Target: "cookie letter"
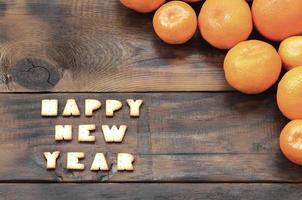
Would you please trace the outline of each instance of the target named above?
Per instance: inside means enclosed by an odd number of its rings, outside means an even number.
[[[122,142],[123,139],[126,131],[127,130],[127,126],[125,125],[121,125],[118,129],[115,125],[110,129],[109,125],[102,125],[102,129],[104,137],[106,142]]]
[[[84,164],[79,163],[79,159],[81,159],[85,157],[85,154],[82,152],[68,152],[67,155],[67,169],[74,170],[84,170]]]
[[[86,125],[79,125],[78,141],[81,142],[94,142],[95,140],[95,136],[91,136],[90,133],[90,131],[94,131],[96,129],[96,125],[94,124],[90,124]]]
[[[47,161],[47,169],[55,169],[56,167],[56,163],[58,156],[59,158],[60,152],[58,151],[56,151],[52,153],[48,152],[44,152],[44,156]]]
[[[119,110],[122,106],[122,103],[120,101],[114,100],[106,100],[106,116],[112,117],[113,115],[114,117],[114,111],[115,111]]]
[[[101,102],[97,100],[93,99],[86,99],[85,102],[85,116],[92,116],[93,112],[94,111],[98,110],[101,106]]]
[[[65,106],[63,113],[63,116],[80,116],[80,112],[75,99],[68,99]]]
[[[134,117],[138,117],[140,114],[140,106],[142,105],[143,101],[144,100],[138,100],[134,101],[133,99],[127,99],[128,106],[130,107],[130,116]]]
[[[43,101],[42,99],[41,112],[41,116],[57,116],[58,114],[58,100],[56,99],[44,99]]]
[[[70,125],[56,125],[55,128],[55,140],[57,141],[68,140],[72,140],[72,126]]]
[[[117,170],[120,171],[133,171],[134,169],[134,168],[132,163],[134,162],[134,156],[132,154],[124,153],[118,153],[117,160]]]
[[[106,159],[103,153],[96,153],[94,160],[91,167],[91,171],[100,171],[98,170],[104,171],[108,171],[109,169]]]

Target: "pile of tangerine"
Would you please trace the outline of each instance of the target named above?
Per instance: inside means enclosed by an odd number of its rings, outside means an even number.
[[[198,27],[202,36],[208,43],[217,48],[222,49],[230,49],[227,54],[224,61],[224,71],[227,82],[234,88],[242,93],[251,94],[256,94],[264,92],[277,82],[280,75],[282,66],[287,71],[279,83],[277,90],[277,103],[280,110],[287,118],[293,120],[287,124],[280,134],[280,147],[285,156],[291,161],[302,166],[302,35],[302,0],[253,0],[251,6],[244,0],[204,0],[198,17],[193,9],[189,4],[184,2],[201,2],[201,0],[170,1],[160,0],[120,0],[122,4],[129,8],[141,13],[148,13],[156,10],[153,20],[153,24],[154,30],[158,37],[165,42],[173,45],[185,43],[192,38]],[[254,26],[266,38],[272,41],[281,42],[278,51],[270,44],[259,40],[248,40]]]

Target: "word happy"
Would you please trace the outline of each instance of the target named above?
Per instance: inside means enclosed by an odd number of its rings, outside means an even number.
[[[116,125],[111,126],[107,125],[103,125],[101,126],[105,142],[110,143],[121,143],[125,135],[127,129],[127,125],[121,125],[117,127]],[[66,168],[70,170],[84,170],[85,168],[84,164],[80,163],[80,160],[85,158],[85,152],[67,152],[67,161]],[[58,116],[58,110],[59,104],[57,99],[43,99],[41,106],[41,116],[46,117],[54,117]],[[134,171],[133,163],[135,159],[133,155],[128,153],[117,153],[117,171]],[[91,135],[92,131],[96,130],[96,124],[83,124],[78,126],[78,135],[77,140],[80,142],[95,142],[95,136]],[[73,137],[72,131],[73,129],[72,125],[55,125],[55,133],[54,135],[55,141],[71,141]],[[105,171],[109,170],[108,164],[103,153],[96,153],[90,168],[91,171]],[[67,99],[62,115],[63,117],[80,116],[81,114],[79,108],[75,99]],[[85,116],[89,117],[93,116],[93,112],[96,111],[102,107],[102,103],[98,100],[94,99],[85,99]],[[47,169],[56,169],[57,161],[60,155],[61,151],[56,151],[52,152],[44,152],[44,156],[46,160],[46,165]],[[132,117],[139,117],[140,113],[140,108],[144,100],[139,100],[127,99],[126,101],[129,108],[129,115]],[[106,116],[109,117],[113,117],[115,112],[122,108],[122,102],[115,100],[106,100],[105,106]]]

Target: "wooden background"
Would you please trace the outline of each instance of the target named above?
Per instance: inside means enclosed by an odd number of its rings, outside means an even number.
[[[266,200],[300,199],[302,195],[302,168],[292,164],[281,154],[278,141],[280,131],[287,122],[276,106],[274,89],[259,95],[244,95],[236,92],[225,83],[222,67],[225,51],[213,49],[197,34],[188,44],[177,46],[166,45],[154,36],[152,25],[152,14],[140,15],[121,6],[117,0],[1,0],[0,5],[0,183],[0,199],[97,199],[101,198],[114,199],[202,199],[225,200],[229,199]],[[119,111],[113,119],[106,118],[103,110],[98,111],[93,118],[41,118],[40,113],[40,101],[45,98],[58,98],[61,106],[69,98],[76,98],[82,111],[85,98],[109,99],[143,98],[144,102],[140,119],[131,119],[126,108]],[[129,129],[122,144],[105,144],[101,134],[97,130],[95,144],[78,144],[76,140],[69,143],[54,143],[54,125],[65,123],[76,125],[86,123],[128,124]],[[95,152],[104,152],[112,164],[109,172],[71,171],[64,169],[65,152],[81,150],[87,154],[84,163],[90,164]],[[117,152],[127,152],[136,154],[135,171],[131,173],[120,173],[116,171],[115,157]],[[60,149],[63,153],[59,160],[58,167],[56,171],[46,171],[42,152]],[[200,10],[200,4],[194,4],[196,11]],[[255,33],[250,38],[259,38],[259,34]]]

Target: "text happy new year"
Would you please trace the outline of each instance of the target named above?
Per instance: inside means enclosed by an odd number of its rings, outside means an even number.
[[[110,127],[109,125],[102,125],[101,127],[104,137],[105,143],[121,143],[127,130],[127,125],[122,124],[118,126],[114,125]],[[95,136],[90,133],[96,130],[96,124],[82,124],[78,126],[78,133],[77,138],[78,142],[83,142],[92,143],[96,140]],[[71,170],[85,170],[85,165],[80,162],[80,160],[85,158],[85,153],[81,152],[67,152],[67,160],[66,169]],[[59,115],[58,111],[59,103],[57,99],[43,99],[41,106],[41,116],[46,117],[55,117]],[[72,125],[64,124],[55,125],[54,137],[56,141],[71,141],[73,138],[73,129]],[[127,153],[117,153],[117,171],[133,171],[134,169],[133,165],[134,159],[134,155]],[[108,171],[109,167],[105,157],[104,153],[96,153],[93,161],[90,167],[90,171]],[[81,115],[78,105],[75,99],[68,99],[65,104],[62,116],[66,117],[79,116]],[[122,102],[117,100],[106,100],[105,105],[106,117],[113,117],[115,112],[121,109],[123,106]],[[102,104],[99,100],[93,99],[85,99],[85,116],[89,117],[93,116],[93,112],[101,108]],[[51,152],[44,152],[44,156],[46,160],[46,165],[47,169],[56,169],[58,159],[60,155],[61,151],[55,151]],[[140,113],[140,110],[143,100],[139,100],[127,99],[126,101],[129,108],[129,115],[132,117],[139,117]]]

